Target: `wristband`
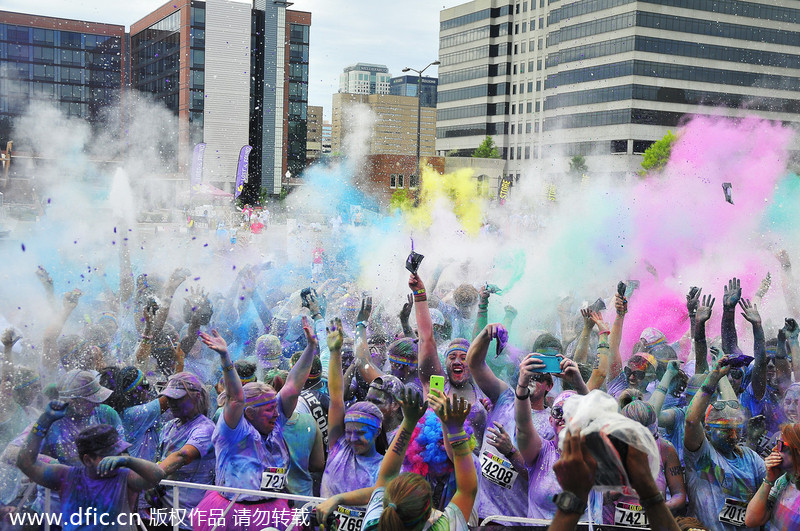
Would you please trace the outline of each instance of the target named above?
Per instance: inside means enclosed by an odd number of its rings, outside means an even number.
[[[456,456],[463,456],[471,454],[473,449],[469,443],[469,440],[465,440],[457,443],[450,443],[453,450],[453,454]]]
[[[655,495],[649,498],[639,499],[639,503],[643,509],[647,509],[653,506],[658,505],[665,502],[665,500],[662,494],[660,492]]]
[[[479,304],[478,307],[479,309],[483,309],[484,310],[488,309],[488,303],[484,304]]]
[[[519,400],[525,400],[529,399],[530,395],[530,388],[527,388],[527,394],[522,396],[516,394],[516,389],[515,392],[515,397]]]
[[[605,330],[598,333],[599,336],[606,335],[610,335],[610,330]]]
[[[770,481],[765,477],[763,481],[763,483],[771,487],[774,487],[775,483],[774,481]]]
[[[669,390],[659,384],[656,388],[656,390],[663,392],[665,394],[667,394]]]
[[[154,339],[152,335],[148,335],[142,334],[141,336],[142,340],[147,341]]]
[[[421,295],[425,295],[426,293],[426,292],[425,288],[422,288],[418,290],[412,290],[413,295],[416,296]]]
[[[415,302],[420,302],[427,301],[427,297],[423,294],[424,295],[416,296],[415,294],[414,299]]]
[[[356,323],[356,327],[362,326],[363,327],[366,329],[367,325],[364,321],[360,321]]]
[[[448,441],[452,444],[468,440],[470,436],[463,430],[455,434],[448,433]]]
[[[511,457],[512,456],[518,451],[517,448],[512,445],[512,448],[510,452],[506,454],[504,453],[503,455],[508,458],[510,459]]]
[[[607,349],[611,347],[610,346],[608,343],[599,343],[598,345],[598,349],[601,348]]]
[[[229,372],[233,370],[235,365],[231,364],[222,367],[223,372]]]
[[[46,437],[48,428],[45,428],[41,426],[38,422],[35,422],[31,428],[31,432],[35,435],[43,438]]]

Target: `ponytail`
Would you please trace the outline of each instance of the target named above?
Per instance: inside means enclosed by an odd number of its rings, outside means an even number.
[[[412,473],[403,473],[389,482],[384,493],[384,508],[380,518],[378,527],[379,531],[406,531],[418,527],[427,520],[431,513],[432,499],[432,493],[430,485],[422,476]]]

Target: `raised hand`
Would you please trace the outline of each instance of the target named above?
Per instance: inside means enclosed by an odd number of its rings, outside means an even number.
[[[486,439],[487,443],[493,446],[502,454],[508,456],[515,448],[508,433],[500,423],[493,421],[494,427],[487,427],[486,430],[492,435]]]
[[[696,321],[699,323],[703,323],[707,322],[710,318],[712,314],[712,310],[715,300],[711,295],[704,295],[702,298],[702,303],[697,307],[696,312]]]
[[[778,451],[776,446],[764,461],[766,466],[766,480],[770,481],[774,483],[784,473],[781,468],[783,461],[782,454]]]
[[[171,286],[176,287],[180,285],[183,281],[191,275],[191,272],[186,268],[176,268],[173,272],[169,278],[168,283]]]
[[[761,325],[762,321],[759,313],[756,304],[751,304],[750,299],[742,299],[738,302],[743,311],[741,315],[749,322],[753,325]]]
[[[677,360],[672,360],[668,362],[666,369],[666,373],[669,374],[673,379],[680,371],[680,362]]]
[[[614,304],[616,312],[618,316],[624,316],[628,311],[628,302],[626,297],[622,296],[615,292],[614,299]]]
[[[407,303],[404,303],[399,315],[400,322],[408,322],[411,312],[413,305],[413,295],[407,294]]]
[[[419,420],[423,417],[428,408],[428,402],[422,400],[422,395],[414,389],[405,388],[402,392],[401,406],[403,413],[404,422],[408,422],[408,426],[416,425]]]
[[[591,330],[595,326],[595,322],[591,314],[593,313],[587,308],[583,308],[579,309],[584,321],[584,329]]]
[[[610,330],[608,324],[603,320],[602,316],[599,312],[589,311],[590,318],[598,327],[598,332],[602,332]]]
[[[561,300],[557,308],[558,314],[569,314],[574,301],[574,297],[572,295],[568,295]]]
[[[77,307],[79,300],[82,295],[82,290],[76,288],[71,291],[64,294],[63,299],[63,305],[66,310],[72,311]]]
[[[771,285],[771,275],[768,271],[766,275],[762,280],[758,289],[756,293],[756,297],[763,298],[768,291]]]
[[[302,320],[302,327],[306,338],[307,344],[315,349],[317,349],[318,343],[315,332],[311,323],[307,317],[303,315]],[[342,330],[341,321],[337,318],[336,323],[340,331]]]
[[[20,340],[22,336],[12,327],[10,327],[4,330],[0,339],[5,349],[9,349],[13,347],[16,342]]]
[[[784,249],[780,249],[775,255],[779,262],[781,266],[785,271],[791,269],[791,261],[789,257],[788,252]]]
[[[785,319],[785,325],[784,327],[786,339],[792,340],[796,340],[800,334],[800,327],[795,319],[790,317]]]
[[[418,291],[425,288],[424,284],[420,277],[416,274],[411,274],[409,278],[408,284],[409,288],[413,291]]]
[[[431,389],[428,397],[432,408],[441,421],[447,428],[449,432],[460,431],[463,427],[464,422],[468,415],[471,409],[471,405],[462,397],[448,397],[436,389]]]
[[[518,312],[516,308],[511,305],[507,305],[504,307],[504,311],[507,317],[509,317],[512,321],[518,314]]]
[[[224,338],[220,335],[216,329],[213,329],[210,335],[203,332],[199,333],[199,336],[202,342],[211,349],[220,354],[224,354],[227,353],[227,344]]]
[[[571,492],[585,502],[594,484],[595,475],[597,464],[582,439],[578,430],[574,435],[567,431],[564,441],[563,451],[558,460],[552,467],[559,483],[565,491]]]
[[[49,424],[61,419],[66,415],[68,403],[60,400],[51,400],[42,414],[41,417]]]
[[[327,344],[330,351],[340,351],[343,343],[343,329],[341,320],[338,318],[331,322],[330,325],[327,329],[328,333],[327,338]]]
[[[694,286],[690,288],[690,289],[686,297],[687,302],[686,306],[688,311],[690,315],[696,312],[700,301],[700,296],[703,288],[699,288]]]
[[[362,299],[361,307],[357,317],[357,321],[367,323],[372,312],[372,296],[367,296]]]
[[[36,271],[36,275],[39,280],[43,285],[48,292],[51,292],[53,289],[53,282],[52,278],[46,269],[42,266],[38,266]]]
[[[730,279],[728,285],[724,287],[723,308],[727,310],[734,310],[741,297],[741,287],[740,280],[734,277],[735,278]]]
[[[522,361],[520,365],[520,370],[519,374],[518,385],[522,387],[528,387],[533,376],[546,366],[538,356],[536,353],[529,353]]]

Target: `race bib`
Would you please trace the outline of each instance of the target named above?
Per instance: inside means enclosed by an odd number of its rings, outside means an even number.
[[[497,485],[507,489],[511,489],[519,473],[514,469],[512,464],[501,456],[495,455],[487,450],[484,450],[481,455],[481,472],[483,477],[489,481]]]
[[[634,504],[620,502],[615,505],[615,509],[614,524],[619,526],[637,528],[649,528],[649,521],[641,506]]]
[[[725,504],[719,515],[719,521],[730,525],[743,527],[745,522],[745,518],[747,503],[743,501],[728,498],[725,500]]]
[[[282,491],[286,484],[288,469],[286,468],[268,467],[262,474],[261,490],[278,491]]]
[[[763,458],[768,457],[772,451],[775,445],[775,440],[771,437],[766,434],[761,436],[756,445],[756,450],[759,455]]]
[[[365,514],[365,510],[361,508],[356,508],[343,506],[339,506],[336,510],[336,517],[338,521],[338,531],[359,531],[362,527]]]

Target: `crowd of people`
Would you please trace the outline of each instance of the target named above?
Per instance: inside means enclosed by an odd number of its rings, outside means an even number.
[[[349,279],[327,279],[315,268],[312,288],[276,289],[261,281],[269,265],[240,267],[226,294],[186,288],[182,309],[171,303],[191,273],[179,268],[168,277],[131,273],[130,261],[123,258],[119,289],[90,301],[75,289],[58,298],[48,271],[36,271],[51,306],[42,337],[25,337],[23,322],[2,331],[4,354],[0,376],[0,514],[4,530],[42,527],[22,515],[61,514],[51,529],[136,529],[135,514],[147,529],[288,529],[319,526],[371,530],[467,529],[490,517],[499,525],[538,522],[558,531],[588,522],[633,528],[715,530],[800,529],[800,325],[789,316],[780,330],[766,330],[758,310],[770,279],[748,300],[736,278],[724,286],[720,305],[710,293],[716,286],[691,289],[686,298],[685,336],[672,343],[655,327],[634,331],[640,338],[630,353],[620,351],[628,306],[653,303],[610,287],[605,313],[597,306],[552,308],[552,329],[533,334],[529,345],[508,339],[512,323],[532,319],[507,306],[501,323],[488,322],[489,307],[498,289],[479,280],[449,289],[438,285],[444,267],[408,278],[409,295],[396,317]],[[575,412],[588,400],[612,404],[614,418],[636,427],[640,444],[619,442],[611,431],[589,431]],[[752,326],[752,353],[740,349],[735,321],[737,311]],[[721,312],[721,331],[707,329],[713,312]],[[620,463],[620,473],[609,481],[607,462]],[[211,486],[174,488],[164,480]],[[790,278],[791,266],[785,258],[783,275]]]

